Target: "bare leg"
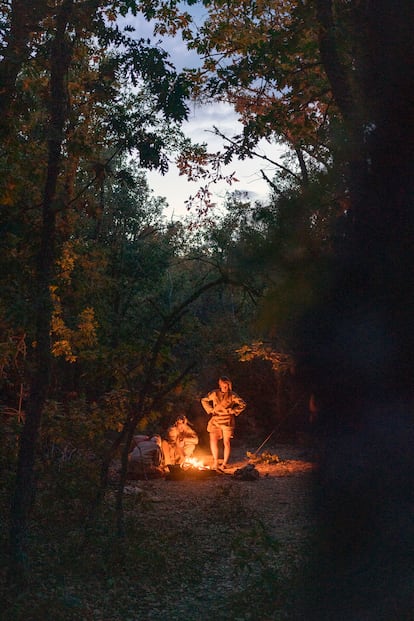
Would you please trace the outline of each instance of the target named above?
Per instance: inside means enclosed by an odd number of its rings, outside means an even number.
[[[223,466],[227,465],[230,456],[231,450],[231,438],[229,437],[225,437],[224,435],[223,440],[224,453],[223,458]]]
[[[162,448],[164,459],[165,466],[166,465],[170,465],[174,463],[174,459],[173,459],[171,447],[167,441],[163,440],[162,443]]]
[[[213,469],[217,469],[218,465],[218,441],[217,434],[213,433],[210,433],[210,447],[213,459]]]
[[[185,460],[185,455],[183,447],[179,446],[176,446],[176,462],[177,460],[179,464],[182,464]]]

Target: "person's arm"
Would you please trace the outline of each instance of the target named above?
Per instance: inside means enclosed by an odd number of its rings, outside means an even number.
[[[201,404],[205,411],[209,415],[214,413],[214,392],[211,392],[201,399]]]
[[[243,412],[246,407],[246,403],[240,396],[233,392],[232,394],[232,398],[231,411],[235,416],[237,416]]]
[[[167,440],[170,445],[173,446],[176,444],[178,436],[178,432],[176,427],[174,426],[173,426],[168,429],[167,436]]]
[[[198,444],[198,435],[194,429],[193,429],[188,425],[187,425],[184,431],[184,436],[185,442],[188,442],[194,444]]]

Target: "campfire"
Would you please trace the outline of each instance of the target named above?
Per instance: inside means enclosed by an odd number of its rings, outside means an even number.
[[[168,465],[167,467],[169,471],[165,478],[168,480],[203,480],[217,474],[217,472],[204,465],[202,461],[195,458],[188,458],[181,464]]]
[[[200,470],[210,470],[210,468],[209,467],[204,465],[204,464],[201,460],[194,458],[186,458],[186,459],[181,466],[184,470],[187,470],[192,468]]]

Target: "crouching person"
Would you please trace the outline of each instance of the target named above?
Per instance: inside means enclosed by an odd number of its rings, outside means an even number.
[[[158,434],[151,437],[143,435],[138,435],[133,437],[132,450],[129,455],[128,474],[128,479],[137,479],[158,478],[163,476],[163,459],[161,443],[161,438]]]
[[[182,464],[193,455],[195,449],[199,441],[198,436],[196,432],[188,421],[187,417],[182,415],[178,417],[173,425],[169,427],[165,439],[162,444],[165,465],[178,464]]]

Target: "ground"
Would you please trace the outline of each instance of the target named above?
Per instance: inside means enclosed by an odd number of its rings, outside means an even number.
[[[130,519],[138,518],[151,524],[147,532],[166,533],[166,541],[161,538],[160,546],[168,545],[174,558],[174,571],[182,572],[181,580],[165,581],[161,601],[158,590],[148,589],[142,593],[143,609],[141,613],[147,621],[168,621],[193,619],[199,621],[242,621],[255,620],[260,621],[296,618],[296,580],[301,569],[312,526],[312,485],[314,466],[309,454],[304,448],[287,445],[267,447],[255,456],[242,447],[233,450],[230,469],[202,480],[158,480],[129,482],[125,490],[126,496],[140,498],[140,503],[132,502],[128,515]],[[260,476],[257,480],[249,481],[235,478],[234,473],[249,464],[253,462]],[[195,455],[207,465],[212,463],[208,453],[199,452]]]
[[[269,446],[254,459],[250,458],[259,474],[256,480],[235,479],[234,473],[248,464],[248,448],[236,445],[232,452],[231,468],[202,480],[171,480],[161,479],[128,481],[123,497],[124,519],[121,530],[116,500],[119,465],[114,464],[106,495],[93,522],[85,521],[94,498],[97,471],[92,469],[95,462],[79,462],[79,472],[75,463],[69,462],[64,469],[52,469],[48,484],[39,486],[37,502],[32,515],[27,583],[8,581],[5,563],[0,570],[1,619],[5,621],[308,621],[306,615],[301,615],[306,574],[314,522],[312,509],[314,466],[305,448],[286,445]],[[7,528],[2,531],[0,550],[6,558]],[[209,452],[198,449],[197,457],[209,466]],[[5,494],[1,505],[6,518],[9,497]]]

